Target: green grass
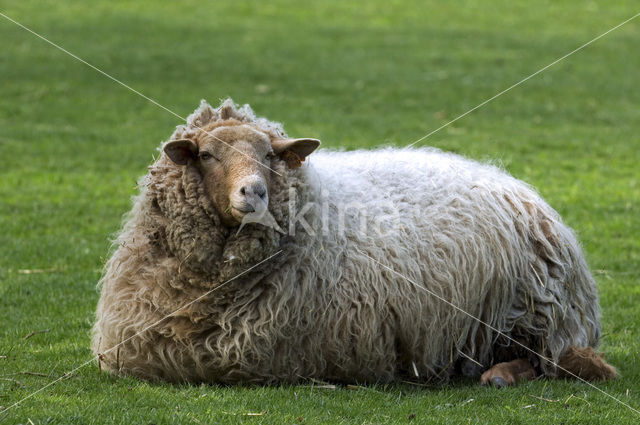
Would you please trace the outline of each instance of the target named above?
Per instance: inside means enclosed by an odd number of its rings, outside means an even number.
[[[389,144],[406,145],[640,11],[632,2],[585,1],[369,1],[361,5],[337,0],[316,2],[308,6],[296,1],[256,2],[69,2],[8,0],[0,3],[0,10],[185,117],[203,97],[214,103],[227,96],[252,105],[259,114],[284,122],[290,135],[321,138],[327,147],[356,148]],[[89,333],[98,296],[95,287],[113,235],[159,142],[168,137],[179,120],[0,17],[0,357],[0,397],[0,406],[8,406],[90,359]],[[640,410],[640,285],[640,92],[638,88],[640,17],[426,140],[427,144],[482,160],[497,161],[517,177],[533,184],[579,235],[600,288],[604,335],[602,348],[623,377],[597,386]],[[637,423],[640,416],[584,384],[574,381],[536,381],[503,391],[478,387],[475,382],[457,381],[439,389],[400,385],[334,390],[305,385],[290,387],[239,387],[150,385],[130,378],[117,379],[100,372],[94,362],[3,414],[4,423],[130,423],[359,423]],[[25,340],[30,331],[50,329]],[[42,273],[24,274],[21,270],[44,269]]]

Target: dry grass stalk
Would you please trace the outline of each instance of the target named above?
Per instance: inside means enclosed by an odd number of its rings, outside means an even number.
[[[40,330],[32,331],[23,338],[25,340],[26,340],[32,337],[37,334],[47,333],[50,332],[50,329],[42,329],[44,330]]]
[[[55,268],[41,269],[19,269],[18,272],[20,274],[32,274],[49,273],[58,271],[58,268],[53,267]]]

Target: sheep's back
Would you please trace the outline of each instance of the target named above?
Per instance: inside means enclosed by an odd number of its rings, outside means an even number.
[[[333,152],[321,150],[312,158],[308,173],[324,191],[320,202],[329,203],[326,237],[342,249],[335,261],[343,271],[335,287],[334,317],[326,323],[341,323],[338,330],[331,325],[328,340],[351,340],[356,354],[337,360],[343,369],[370,370],[373,375],[394,375],[399,372],[414,373],[414,363],[420,375],[434,376],[445,370],[450,373],[460,358],[472,357],[483,363],[500,356],[494,345],[500,337],[495,328],[510,335],[535,349],[556,357],[571,343],[584,346],[594,344],[599,332],[595,287],[573,234],[561,221],[558,215],[532,188],[492,165],[478,163],[432,149],[383,149],[374,151]],[[567,306],[590,299],[595,300],[591,305],[567,315]],[[364,213],[367,225],[363,232],[361,219]],[[394,368],[384,369],[395,362]]]

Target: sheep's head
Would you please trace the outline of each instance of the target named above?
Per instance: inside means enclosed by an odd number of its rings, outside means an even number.
[[[300,166],[302,161],[319,146],[320,142],[315,139],[282,139],[258,130],[250,125],[232,119],[205,127],[193,138],[170,141],[164,145],[164,152],[176,165],[196,168],[202,177],[205,192],[213,203],[225,225],[232,226],[240,224],[245,215],[253,212],[260,206],[267,207],[269,200],[268,188],[273,173],[274,161],[285,161],[288,167],[293,168]]]

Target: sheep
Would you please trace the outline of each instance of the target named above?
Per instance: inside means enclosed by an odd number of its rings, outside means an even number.
[[[225,383],[293,383],[312,378],[345,383],[381,383],[407,379],[444,381],[459,375],[479,377],[482,384],[506,385],[541,374],[551,377],[576,376],[582,379],[611,379],[617,372],[595,351],[601,333],[597,289],[575,236],[558,215],[531,187],[492,165],[482,164],[431,148],[361,150],[348,152],[317,150],[319,140],[288,138],[280,124],[256,117],[249,106],[238,107],[228,98],[216,109],[203,101],[183,126],[179,125],[139,184],[141,188],[117,238],[99,284],[101,291],[91,343],[102,369],[151,381]],[[267,220],[246,218],[261,206]]]

